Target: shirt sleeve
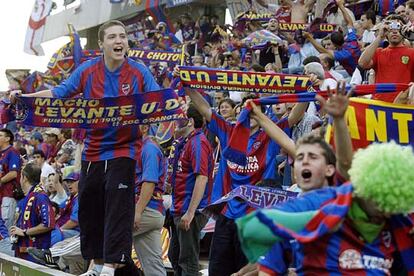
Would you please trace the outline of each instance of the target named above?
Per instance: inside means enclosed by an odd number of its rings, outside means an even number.
[[[192,141],[191,145],[192,149],[192,166],[193,172],[199,175],[201,175],[209,177],[210,175],[209,173],[213,164],[211,164],[212,160],[211,156],[211,149],[209,143],[206,139],[202,139],[202,135],[196,135]]]
[[[287,271],[288,266],[286,263],[285,250],[291,250],[289,241],[279,242],[275,243],[269,252],[264,256],[260,258],[258,262],[259,266],[259,271],[266,272],[271,275],[284,275]]]
[[[55,223],[55,219],[54,212],[49,199],[46,194],[39,194],[37,200],[37,212],[39,216],[40,220],[41,223],[46,227],[54,227]]]
[[[232,131],[234,127],[222,117],[214,110],[212,110],[212,113],[211,120],[207,125],[208,130],[209,130],[215,135],[218,137],[222,148],[226,147]]]
[[[334,51],[334,58],[335,60],[340,62],[341,61],[342,61],[352,58],[352,56],[350,52],[344,49],[340,49],[342,50],[338,50]]]
[[[78,198],[76,197],[73,204],[72,209],[72,211],[70,215],[70,220],[75,221],[73,222],[78,222],[78,208],[79,210]]]
[[[372,68],[376,71],[377,66],[378,62],[378,56],[380,53],[381,50],[382,52],[382,48],[377,48],[372,59],[373,64]]]
[[[20,157],[16,152],[12,152],[8,161],[8,165],[9,171],[20,171],[21,165],[21,161]]]
[[[81,77],[83,70],[81,69],[85,67],[81,66],[80,66],[72,73],[71,74],[68,79],[65,80],[60,84],[52,89],[52,94],[54,98],[69,98],[74,96],[82,92],[81,79]]]
[[[158,183],[159,179],[159,171],[161,170],[160,165],[159,159],[160,157],[159,153],[156,149],[155,146],[146,144],[143,149],[141,156],[142,160],[142,176],[141,183],[145,182]]]
[[[354,28],[350,28],[348,31],[347,37],[345,41],[348,42],[356,41],[357,43],[358,39],[357,34],[356,35],[356,30]]]

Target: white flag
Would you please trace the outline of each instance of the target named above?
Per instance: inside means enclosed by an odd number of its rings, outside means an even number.
[[[53,4],[52,0],[36,0],[29,20],[28,27],[26,34],[24,49],[24,52],[34,55],[44,55],[44,52],[41,46],[46,18],[49,14],[52,8],[52,4]]]

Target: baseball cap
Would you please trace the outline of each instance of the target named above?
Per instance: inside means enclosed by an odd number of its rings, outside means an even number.
[[[59,136],[60,132],[60,130],[56,128],[50,128],[44,133],[47,135],[54,135]]]
[[[31,135],[31,139],[37,140],[41,142],[43,141],[43,137],[41,133],[36,131],[37,132],[35,132]]]
[[[80,177],[80,173],[78,172],[72,172],[70,173],[66,176],[63,177],[63,181],[78,181]]]

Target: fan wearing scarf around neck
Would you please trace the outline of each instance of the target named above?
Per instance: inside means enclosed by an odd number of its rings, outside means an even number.
[[[374,144],[355,153],[349,173],[351,181],[335,188],[327,188],[306,193],[301,197],[281,205],[273,209],[255,211],[236,221],[241,245],[250,262],[255,262],[269,251],[275,244],[284,240],[297,239],[297,246],[294,251],[295,257],[298,257],[296,264],[296,273],[300,275],[308,273],[312,274],[325,272],[352,275],[359,273],[369,273],[377,275],[390,275],[394,272],[405,270],[410,275],[414,275],[414,242],[411,233],[413,228],[412,213],[414,205],[414,159],[413,148],[390,143]],[[323,197],[324,203],[317,207],[313,203]],[[398,254],[401,258],[401,264],[394,259]],[[403,267],[394,268],[393,264],[399,264]]]
[[[329,187],[333,185],[338,186],[345,182],[349,179],[348,171],[352,160],[352,146],[350,137],[345,119],[345,113],[347,109],[349,100],[348,99],[353,90],[346,92],[345,85],[339,83],[337,87],[337,91],[328,91],[329,100],[325,101],[323,98],[319,98],[324,111],[328,114],[333,117],[335,143],[341,145],[341,147],[336,147],[334,152],[333,148],[326,142],[324,138],[314,133],[311,133],[302,137],[295,143],[263,113],[253,100],[248,102],[251,107],[250,117],[255,119],[266,133],[295,159],[293,168],[294,176],[297,185],[301,191],[300,197],[312,191]],[[249,272],[259,272],[259,275],[278,275],[287,273],[291,261],[286,258],[287,254],[295,256],[296,243],[291,241],[285,241],[283,242],[274,244],[270,251],[259,259],[257,263],[247,265],[235,275],[244,275]],[[316,210],[325,203],[326,199],[330,197],[329,193],[314,198],[310,203]]]
[[[220,159],[218,173],[215,178],[213,189],[212,200],[218,199],[241,185],[256,185],[264,180],[269,180],[274,181],[274,177],[276,168],[276,156],[279,154],[281,146],[271,140],[267,134],[260,128],[255,120],[251,120],[244,128],[245,132],[241,133],[240,141],[246,141],[240,149],[243,153],[240,162],[232,162],[225,157],[222,152]],[[238,270],[248,263],[241,250],[237,237],[234,220],[245,215],[253,210],[246,202],[234,199],[227,202],[218,218],[215,228],[215,232],[212,243],[209,264],[209,275],[230,275]],[[214,111],[199,93],[193,90],[186,88],[186,92],[195,106],[207,121],[207,129],[212,133],[217,136],[224,151],[229,145],[230,138],[236,129],[235,125],[228,122]],[[299,122],[303,115],[308,105],[307,103],[299,103],[293,109],[290,114],[275,124],[289,132],[289,128]],[[226,252],[233,252],[230,255]]]
[[[16,256],[33,262],[37,262],[27,253],[27,248],[32,247],[40,249],[49,249],[51,246],[51,232],[54,228],[55,224],[55,214],[48,196],[40,184],[41,168],[33,163],[29,163],[22,169],[20,182],[25,196],[19,205],[18,219],[15,226],[10,227],[10,234],[18,239],[14,244],[13,247]]]

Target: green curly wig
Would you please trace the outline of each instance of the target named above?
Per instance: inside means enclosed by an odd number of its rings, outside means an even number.
[[[414,205],[414,155],[411,146],[400,146],[393,141],[389,143],[377,144],[373,144],[366,148],[356,152],[353,159],[352,166],[349,172],[351,180],[355,189],[355,194],[360,197],[369,199],[376,203],[381,211],[393,214],[407,213],[413,209]]]

